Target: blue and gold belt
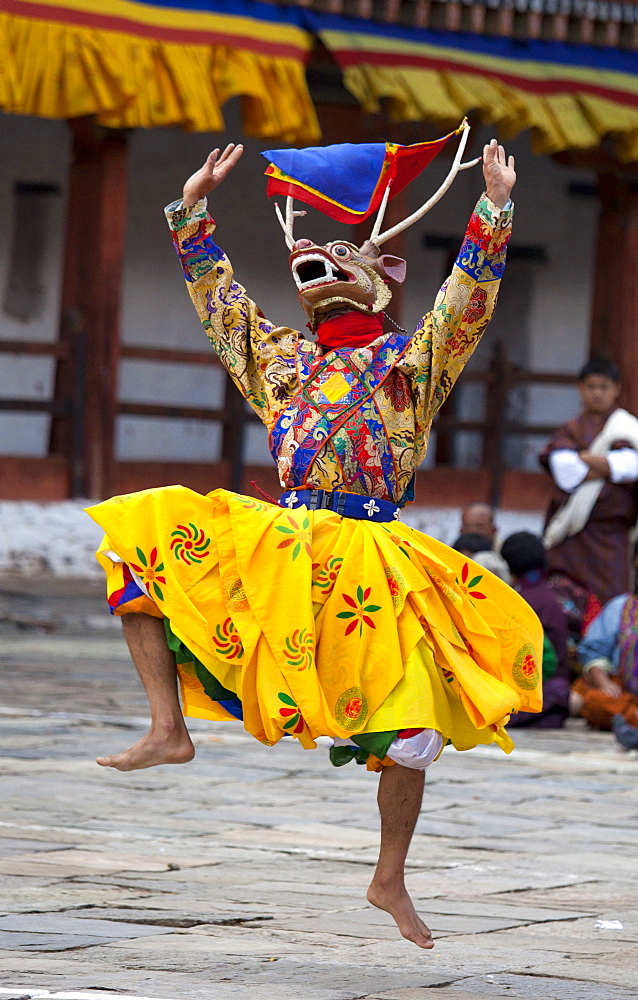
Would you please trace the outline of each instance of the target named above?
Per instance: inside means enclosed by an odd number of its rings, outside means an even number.
[[[392,502],[363,495],[340,491],[328,491],[321,489],[298,489],[284,491],[279,500],[279,506],[291,509],[305,506],[310,510],[330,510],[344,517],[381,522],[386,522],[399,519],[400,513],[400,507]]]

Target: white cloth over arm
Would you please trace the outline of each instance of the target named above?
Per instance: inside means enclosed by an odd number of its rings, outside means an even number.
[[[551,474],[557,486],[562,490],[569,493],[582,483],[587,474],[589,467],[579,456],[578,452],[571,449],[563,448],[552,451],[548,457],[548,461]]]
[[[606,455],[610,470],[609,478],[611,482],[616,483],[635,482],[638,478],[638,451],[632,448],[627,447],[611,451]]]

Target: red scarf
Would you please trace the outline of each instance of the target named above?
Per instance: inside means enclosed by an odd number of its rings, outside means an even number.
[[[383,313],[371,315],[354,310],[323,322],[317,327],[317,340],[320,346],[327,350],[333,350],[341,348],[354,348],[366,346],[383,334]]]

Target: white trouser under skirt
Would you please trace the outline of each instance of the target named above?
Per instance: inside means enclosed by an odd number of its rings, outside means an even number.
[[[442,735],[435,729],[424,729],[420,732],[407,738],[396,737],[387,752],[387,756],[397,763],[405,767],[416,769],[425,769],[440,755],[442,748]],[[334,746],[357,746],[351,739],[334,738]]]

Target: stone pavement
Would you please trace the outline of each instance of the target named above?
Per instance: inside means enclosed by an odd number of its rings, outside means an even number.
[[[578,723],[559,733],[521,733],[512,758],[487,748],[462,754],[447,750],[429,773],[422,815],[409,860],[409,885],[436,937],[436,949],[425,953],[400,938],[390,919],[364,902],[377,847],[376,777],[352,765],[336,771],[329,766],[325,746],[308,753],[287,740],[268,750],[253,742],[236,724],[191,724],[198,755],[192,764],[125,774],[101,770],[92,762],[95,754],[123,749],[143,733],[146,701],[129,663],[117,624],[102,614],[101,586],[88,582],[3,577],[0,586],[0,999],[154,997],[170,1000],[486,1000],[508,997],[533,1000],[635,1000],[638,993],[636,855],[638,758],[616,752],[611,736],[589,733]],[[614,929],[596,928],[599,920],[620,922]]]

